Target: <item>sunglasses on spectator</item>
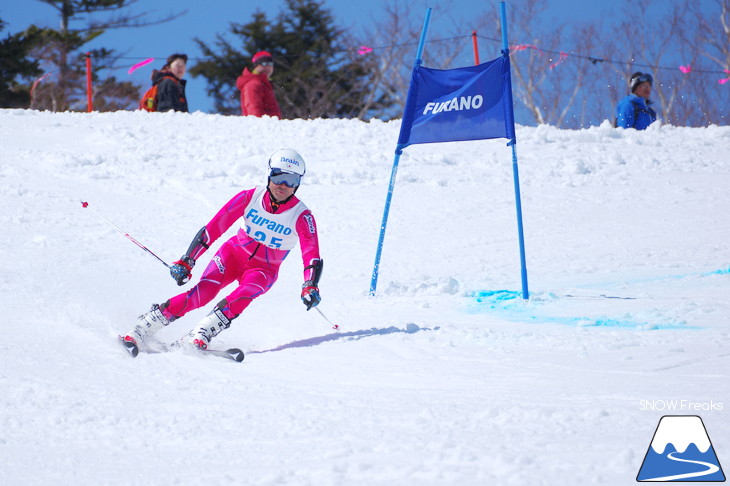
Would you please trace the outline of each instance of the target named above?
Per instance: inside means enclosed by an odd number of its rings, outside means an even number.
[[[263,66],[273,66],[273,61],[264,61],[262,62],[258,63]]]

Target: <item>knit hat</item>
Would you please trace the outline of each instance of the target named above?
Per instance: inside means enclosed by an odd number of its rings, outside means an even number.
[[[653,85],[653,78],[650,74],[646,73],[636,72],[631,75],[630,82],[630,87],[632,94],[638,85],[644,82],[648,82],[651,85]]]
[[[255,66],[265,61],[273,61],[273,58],[271,54],[267,51],[258,51],[252,58],[252,62],[254,66]]]

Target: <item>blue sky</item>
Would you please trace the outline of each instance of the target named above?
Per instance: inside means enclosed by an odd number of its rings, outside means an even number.
[[[286,6],[283,0],[250,1],[238,0],[207,0],[200,2],[182,2],[178,0],[140,0],[128,10],[132,13],[149,12],[149,20],[187,9],[185,15],[171,22],[143,28],[108,31],[87,46],[111,48],[127,57],[141,60],[152,57],[156,58],[153,63],[128,75],[125,69],[117,69],[114,74],[121,80],[129,80],[147,88],[151,69],[160,67],[168,55],[174,52],[184,52],[193,58],[201,55],[193,40],[196,36],[211,46],[217,34],[227,34],[230,22],[243,23],[249,22],[256,9],[264,12],[272,19]],[[36,0],[5,0],[0,7],[0,16],[7,24],[2,36],[22,30],[33,23],[39,26],[57,27],[59,21],[55,8]],[[447,12],[438,0],[427,2],[418,0],[413,2],[412,14],[420,26],[428,6],[434,8],[429,36],[437,36],[440,28],[446,24],[450,15],[457,19],[471,19],[499,9],[499,0],[455,0],[455,10]],[[389,0],[325,0],[325,6],[331,10],[337,23],[357,35],[364,28],[383,16],[383,8]],[[598,20],[609,11],[606,0],[548,0],[545,17],[581,21]],[[205,79],[188,77],[187,93],[191,111],[212,112],[212,102],[205,93]],[[362,38],[362,45],[376,46],[390,43],[388,39],[372,39]],[[487,45],[480,41],[480,55],[482,60],[498,55],[499,45],[492,54],[486,52]],[[506,0],[507,16],[519,14],[510,10],[510,1]],[[479,32],[480,35],[497,37],[496,32]],[[566,45],[565,50],[579,46]],[[610,3],[615,7],[619,2],[615,0]],[[124,63],[132,64],[138,61],[130,60]]]

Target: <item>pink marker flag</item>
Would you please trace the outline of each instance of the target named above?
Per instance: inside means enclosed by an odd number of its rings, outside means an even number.
[[[691,71],[691,67],[690,65],[684,66],[680,65],[679,68],[680,71],[684,73],[690,73]]]
[[[718,81],[719,84],[724,84],[730,82],[730,77],[727,78],[719,80]],[[725,70],[723,71],[729,75],[730,75],[730,70]]]
[[[128,74],[131,74],[136,70],[154,61],[154,58],[148,58],[134,65],[128,70]]]
[[[366,46],[361,46],[358,51],[359,56],[360,55],[364,55],[372,52],[373,50],[373,48]]]
[[[32,100],[34,90],[41,81],[52,74],[54,73],[52,72],[50,73],[46,73],[40,77],[35,80],[30,90],[30,96]]]
[[[532,45],[517,45],[513,47],[511,52],[513,53],[519,51],[527,49],[534,49],[539,51],[539,50],[536,46]]]

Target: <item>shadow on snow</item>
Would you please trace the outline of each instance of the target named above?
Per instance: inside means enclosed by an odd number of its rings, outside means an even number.
[[[375,336],[379,336],[399,333],[412,334],[422,331],[438,330],[438,327],[433,329],[421,327],[413,323],[408,323],[405,328],[400,328],[393,326],[386,328],[372,328],[368,330],[362,330],[347,332],[336,332],[321,336],[295,341],[271,349],[263,350],[253,350],[248,352],[248,354],[260,354],[296,348],[310,347],[317,346],[330,341],[345,340],[352,341]]]

